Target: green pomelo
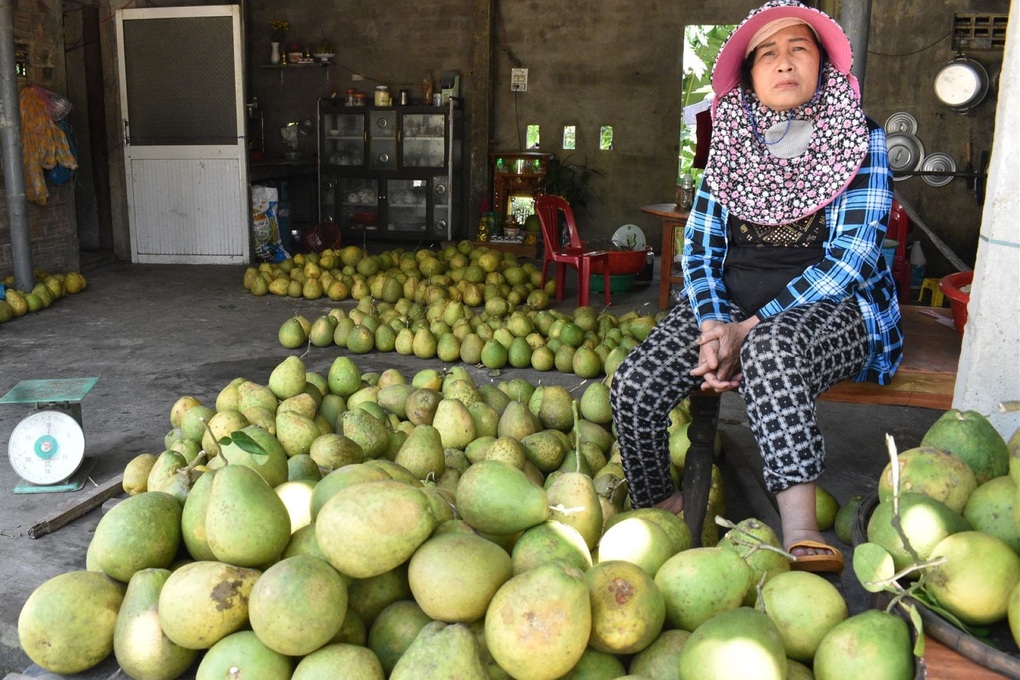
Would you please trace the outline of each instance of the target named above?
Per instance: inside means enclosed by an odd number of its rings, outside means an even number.
[[[387,674],[391,673],[399,660],[411,645],[422,629],[432,621],[414,600],[398,600],[385,607],[377,616],[369,629],[367,644],[378,658]]]
[[[308,455],[309,459],[320,469],[331,471],[347,466],[364,462],[364,451],[360,445],[350,438],[341,434],[329,433],[319,435],[312,443]],[[292,461],[299,456],[289,459]]]
[[[679,680],[731,680],[737,678],[754,678],[758,680],[786,680],[787,660],[779,633],[772,621],[763,613],[747,607],[741,607],[722,612],[706,621],[694,631],[684,645],[679,656],[678,675]]]
[[[181,529],[182,539],[191,558],[195,560],[215,560],[216,558],[208,544],[208,538],[205,521],[215,470],[200,475],[189,492],[183,508],[181,520]]]
[[[849,614],[847,604],[839,590],[823,577],[809,572],[799,571],[788,571],[776,575],[763,586],[755,608],[766,613],[778,629],[787,657],[804,663],[810,664],[822,639],[833,627],[847,618]]]
[[[312,419],[293,411],[284,411],[276,414],[275,422],[276,428],[276,437],[286,453],[288,457],[306,454],[310,454],[312,444],[322,433],[316,422]]]
[[[313,491],[312,497],[311,516],[314,521],[322,507],[330,498],[342,489],[362,482],[386,480],[390,478],[383,470],[360,463],[345,466],[332,471],[323,477],[316,485]]]
[[[433,425],[422,424],[415,427],[396,453],[394,462],[405,468],[418,480],[435,479],[442,475],[446,467],[446,460],[440,432]]]
[[[438,403],[431,425],[439,432],[443,448],[463,449],[475,439],[477,435],[476,426],[469,410],[460,400],[444,398]]]
[[[598,547],[597,562],[623,560],[637,565],[652,577],[674,554],[673,542],[669,535],[656,522],[637,516],[633,516],[614,523],[603,535]]]
[[[919,447],[902,452],[898,456],[901,493],[908,492],[921,493],[942,502],[955,512],[962,513],[970,494],[977,488],[977,480],[969,466],[960,459],[945,451],[929,447]],[[892,495],[892,467],[890,462],[885,468],[879,480],[878,487],[879,500],[883,502],[889,500]]]
[[[853,544],[852,529],[855,517],[864,498],[864,495],[856,494],[848,501],[840,507],[836,515],[834,523],[834,530],[838,538],[843,542],[849,545]]]
[[[254,469],[238,465],[228,465],[215,472],[206,510],[205,529],[209,547],[218,560],[237,566],[248,567],[263,565],[279,557],[289,541],[291,533],[291,519],[286,507],[278,495]]]
[[[471,629],[464,625],[456,624],[449,625],[437,621],[428,623],[419,633],[396,663],[390,676],[390,680],[418,680],[422,678],[462,678],[466,680],[489,680],[483,664],[478,641]]]
[[[449,533],[432,537],[417,549],[409,562],[408,579],[415,600],[430,618],[448,623],[469,622],[482,618],[495,592],[513,575],[512,559],[502,548],[477,535]]]
[[[603,382],[592,382],[585,390],[580,400],[580,414],[587,420],[599,424],[605,425],[611,423],[611,409],[609,399],[609,387]]]
[[[319,680],[330,677],[342,667],[345,680],[385,680],[386,676],[382,666],[374,652],[362,645],[343,643],[332,643],[304,657],[297,664],[291,680]]]
[[[131,678],[147,678],[153,680],[172,680],[181,676],[191,665],[197,657],[197,651],[184,648],[168,639],[160,627],[157,609],[160,593],[171,573],[168,569],[141,569],[131,578],[118,613],[114,629],[113,646],[114,654],[121,669]]]
[[[981,414],[973,410],[963,411],[956,409],[949,409],[931,426],[922,439],[920,446],[937,448],[948,452],[965,462],[974,473],[979,485],[991,479],[1009,474],[1009,453],[1006,442],[992,424]]]
[[[285,481],[274,489],[286,508],[291,521],[290,526],[291,534],[311,523],[311,499],[315,484],[312,480]]]
[[[278,562],[264,572],[253,588],[249,603],[249,616],[252,629],[264,644],[275,651],[290,656],[302,656],[310,653],[329,642],[341,627],[347,608],[347,586],[343,579],[327,562],[313,556],[296,556]]]
[[[549,520],[528,529],[521,534],[514,544],[511,552],[513,574],[516,575],[543,564],[556,560],[564,561],[584,573],[593,566],[591,554],[583,536],[572,527],[553,520]]]
[[[112,578],[126,584],[137,571],[147,568],[164,568],[169,566],[177,554],[181,540],[181,527],[182,507],[176,498],[166,493],[150,491],[123,499],[100,519],[92,539],[92,555],[98,568]]]
[[[290,680],[294,666],[292,660],[286,656],[270,649],[250,630],[236,632],[223,638],[205,653],[195,675],[196,680],[221,680],[225,678],[244,678],[253,677],[262,680]]]
[[[317,543],[332,566],[343,574],[356,578],[364,578],[382,574],[405,562],[429,536],[435,527],[435,520],[428,497],[419,489],[397,481],[378,481],[346,487],[335,494],[322,507],[315,519]]]
[[[404,564],[381,575],[362,579],[351,579],[348,588],[348,611],[356,613],[366,626],[371,626],[382,610],[394,602],[412,599],[408,578],[408,565]]]
[[[865,677],[887,680],[911,680],[914,676],[914,662],[910,634],[906,622],[897,615],[878,610],[867,610],[849,618],[833,627],[818,646],[813,663],[813,669],[816,680],[858,680]]]
[[[248,425],[239,431],[251,439],[257,446],[260,451],[252,452],[247,450],[233,440],[230,444],[221,447],[220,453],[229,464],[247,466],[257,471],[270,486],[274,487],[288,480],[288,456],[277,438],[263,428],[256,425]]]
[[[561,562],[555,561],[535,568],[513,577],[503,585],[493,598],[485,618],[484,633],[486,646],[495,661],[512,676],[537,680],[552,680],[565,674],[578,662],[588,644],[592,620],[588,590],[580,571]]]
[[[603,525],[603,513],[591,477],[586,474],[578,472],[567,472],[560,475],[547,489],[547,497],[550,508],[549,518],[574,527],[584,538],[589,548],[594,548],[601,538]]]
[[[945,558],[944,562],[931,568],[926,583],[927,592],[942,606],[965,623],[975,625],[987,625],[1006,618],[1010,593],[1020,579],[1020,557],[1002,540],[978,531],[964,531],[945,537],[931,552],[930,559]]]
[[[659,634],[665,621],[665,602],[652,577],[637,565],[623,561],[605,561],[596,565],[586,572],[585,579],[589,591],[592,611],[592,631],[588,644],[596,650],[613,654],[631,654],[641,651],[651,644]]]
[[[790,571],[790,561],[784,554],[771,550],[767,546],[782,548],[781,542],[775,532],[766,524],[755,518],[748,518],[740,522],[718,542],[717,546],[735,550],[753,569],[753,584],[758,585],[767,582],[776,575]],[[745,606],[753,606],[757,595],[754,588],[749,588],[744,601]]]
[[[900,524],[910,546],[917,556],[916,561],[923,562],[927,560],[935,546],[948,536],[971,528],[966,519],[939,501],[918,493],[902,493],[899,499]],[[916,563],[911,551],[904,544],[900,533],[893,524],[893,504],[891,499],[878,504],[868,521],[867,532],[868,540],[885,548],[892,556],[896,570],[900,571]]]
[[[964,509],[963,516],[970,524],[972,528],[1000,539],[1007,543],[1014,551],[1020,554],[1020,532],[1014,518],[1017,488],[1009,475],[1004,475],[990,480],[982,484],[973,492]]]
[[[633,656],[630,663],[629,670],[634,677],[662,678],[677,678],[680,654],[691,633],[687,631],[670,629],[662,631],[656,639],[647,647]]]
[[[674,627],[695,632],[698,627],[718,614],[740,607],[747,591],[753,584],[753,570],[735,551],[716,546],[691,549],[677,554],[666,561],[655,575],[655,581],[662,592],[666,603],[667,618]]]
[[[122,584],[97,571],[70,571],[50,578],[34,589],[22,607],[18,619],[18,640],[21,647],[32,661],[51,673],[70,675],[85,671],[99,664],[113,651],[116,619],[126,590]]]
[[[503,535],[514,534],[546,521],[549,513],[546,491],[532,480],[521,470],[507,463],[494,460],[484,460],[470,466],[460,478],[456,491],[458,509],[462,517],[467,523],[480,532]]]
[[[691,547],[692,540],[689,527],[681,516],[664,509],[651,507],[647,508],[633,509],[618,513],[606,521],[605,528],[607,530],[622,520],[632,517],[638,517],[649,521],[659,526],[670,537],[673,547],[673,555]]]
[[[248,622],[248,605],[251,592],[262,571],[211,561],[198,561],[185,564],[171,573],[161,590],[157,608],[160,626],[167,637],[176,644],[189,649],[207,649],[224,637],[246,626]]]
[[[347,398],[362,387],[361,372],[353,360],[346,356],[339,356],[332,363],[327,373],[327,383],[331,393]]]
[[[625,667],[618,656],[587,647],[578,662],[570,672],[563,676],[563,680],[623,680],[628,678],[632,680],[642,680],[640,676],[627,675]]]
[[[541,429],[541,424],[528,407],[525,401],[512,400],[508,403],[501,416],[497,428],[497,436],[510,436],[522,442],[526,437],[537,432]]]
[[[389,442],[389,428],[364,409],[354,407],[348,402],[350,409],[342,414],[340,426],[343,435],[354,441],[362,448],[365,458],[376,458],[382,456],[388,448]]]

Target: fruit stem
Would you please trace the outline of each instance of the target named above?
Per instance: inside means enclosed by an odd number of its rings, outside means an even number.
[[[716,515],[714,520],[716,524],[727,528],[739,535],[729,538],[734,544],[752,548],[752,552],[759,549],[770,550],[786,557],[792,561],[796,561],[796,556],[778,547],[763,541],[722,516]]]

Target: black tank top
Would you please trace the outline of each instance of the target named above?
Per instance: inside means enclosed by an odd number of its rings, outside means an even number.
[[[798,221],[783,225],[758,225],[731,215],[728,220],[728,250],[723,269],[723,279],[731,300],[749,315],[754,314],[783,290],[791,280],[822,260],[827,233],[824,208]]]

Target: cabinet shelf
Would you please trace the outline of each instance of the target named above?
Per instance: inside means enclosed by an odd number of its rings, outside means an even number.
[[[450,107],[399,106],[379,107],[371,105],[350,107],[330,99],[319,99],[319,221],[334,220],[346,235],[394,241],[405,239],[434,241],[455,240],[462,237],[461,219],[463,208],[460,195],[462,152],[460,103],[455,101]],[[343,165],[330,160],[345,160]]]

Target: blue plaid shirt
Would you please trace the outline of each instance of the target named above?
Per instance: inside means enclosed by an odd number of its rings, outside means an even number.
[[[783,291],[756,312],[760,319],[768,318],[797,305],[827,300],[839,302],[853,296],[860,307],[868,335],[869,355],[863,370],[855,377],[854,381],[873,380],[887,385],[902,359],[903,338],[894,281],[881,253],[893,197],[884,130],[869,120],[869,150],[854,180],[824,209],[828,235],[825,241],[823,259],[790,281]],[[722,272],[727,253],[727,211],[701,184],[698,188],[686,228],[682,260],[685,289],[699,325],[708,320],[731,321],[730,306]]]

